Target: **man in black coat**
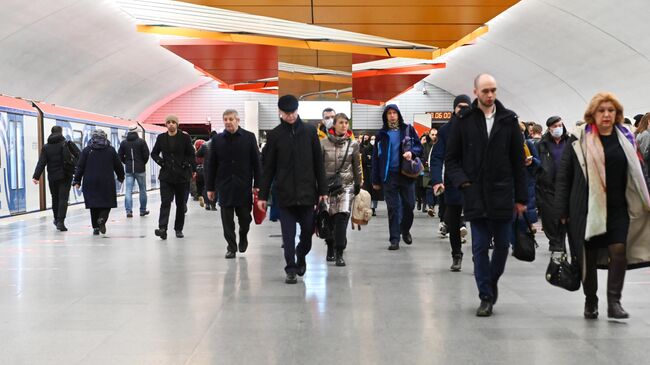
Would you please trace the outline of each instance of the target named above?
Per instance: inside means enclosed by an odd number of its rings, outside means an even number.
[[[554,206],[556,177],[565,148],[570,144],[568,134],[560,116],[551,116],[546,122],[548,130],[537,145],[540,159],[540,165],[537,171],[537,183],[536,187],[537,203],[542,220],[542,225],[544,233],[549,240],[549,247],[550,251],[565,251],[566,228],[560,221],[560,217],[556,214]]]
[[[210,156],[204,164],[206,179],[206,186],[209,201],[213,201],[216,197],[215,191],[219,191],[222,223],[225,239],[227,243],[226,259],[235,258],[238,246],[235,231],[234,215],[236,214],[239,222],[239,252],[244,253],[248,246],[247,235],[251,224],[252,194],[253,190],[258,190],[261,171],[259,152],[256,139],[254,134],[239,127],[240,120],[237,111],[233,109],[227,109],[223,114],[225,131],[213,137],[210,143]]]
[[[474,93],[477,98],[473,103],[470,111],[461,115],[459,122],[452,125],[449,137],[445,162],[446,172],[454,186],[460,188],[463,194],[465,216],[471,223],[474,272],[481,302],[476,316],[490,316],[498,295],[498,281],[504,270],[509,248],[511,226],[514,213],[524,214],[526,210],[527,192],[524,158],[524,141],[519,127],[517,115],[503,106],[496,98],[497,85],[495,80],[491,75],[481,74],[474,80]],[[489,246],[494,239],[494,248],[491,260],[489,256]]]
[[[438,194],[446,207],[439,231],[442,233],[443,228],[448,231],[450,243],[452,251],[452,263],[450,270],[457,273],[461,270],[463,253],[461,248],[463,231],[466,235],[467,231],[465,224],[462,220],[462,197],[459,191],[450,182],[448,174],[443,174],[444,166],[444,160],[446,152],[449,132],[452,126],[457,123],[462,112],[466,112],[470,108],[471,100],[469,96],[461,94],[454,99],[453,105],[454,113],[448,122],[439,128],[438,133],[438,140],[432,149],[429,163],[431,180],[434,194]]]
[[[52,198],[52,207],[54,218],[54,223],[59,231],[68,231],[64,223],[66,216],[70,189],[76,163],[80,153],[79,149],[74,143],[66,140],[62,133],[62,128],[59,126],[53,126],[51,130],[51,134],[42,149],[33,176],[33,183],[38,185],[41,175],[47,165],[47,175],[49,187]]]
[[[121,142],[118,151],[118,155],[120,159],[125,166],[126,174],[125,197],[125,207],[127,218],[132,218],[132,192],[135,181],[137,181],[139,189],[140,217],[149,214],[147,208],[146,171],[145,166],[149,159],[150,152],[145,140],[139,136],[138,132],[139,128],[136,124],[130,127],[125,140]]]
[[[274,200],[279,204],[281,226],[284,246],[286,284],[297,284],[296,275],[303,276],[306,270],[306,256],[311,249],[311,240],[314,229],[314,206],[320,200],[326,200],[328,191],[321,151],[321,147],[316,129],[312,126],[303,122],[298,115],[298,100],[293,94],[280,97],[278,103],[281,119],[281,124],[268,133],[265,149],[263,175],[259,196],[258,207],[265,211],[272,181],[274,185]],[[301,225],[300,243],[296,247],[295,243],[296,223]]]
[[[159,219],[159,228],[155,230],[155,235],[163,239],[167,239],[167,230],[171,206],[171,202],[175,200],[176,206],[176,211],[174,227],[176,237],[183,238],[183,231],[186,208],[186,198],[189,191],[189,184],[196,168],[195,153],[190,136],[178,128],[179,122],[177,117],[169,114],[164,122],[169,132],[159,134],[151,153],[151,158],[162,167],[159,174],[161,201],[161,207]]]

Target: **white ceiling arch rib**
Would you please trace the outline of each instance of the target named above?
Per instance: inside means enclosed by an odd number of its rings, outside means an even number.
[[[620,97],[627,116],[650,111],[650,101],[647,97],[646,85],[650,84],[650,44],[645,36],[644,27],[646,14],[650,13],[650,2],[643,0],[628,0],[615,3],[609,0],[524,0],[489,22],[490,31],[470,47],[462,47],[435,61],[448,63],[446,69],[437,70],[425,80],[454,94],[471,94],[474,75],[486,71],[496,77],[500,90],[499,98],[508,107],[516,111],[523,119],[543,122],[551,115],[562,115],[571,125],[582,117],[587,103],[597,91],[612,91]]]
[[[0,28],[0,93],[55,103],[61,105],[99,113],[135,119],[141,111],[161,98],[187,85],[196,83],[202,76],[186,61],[181,59],[159,46],[157,37],[136,32],[132,19],[121,11],[112,0],[40,0],[27,2],[19,0],[3,0],[3,21]]]

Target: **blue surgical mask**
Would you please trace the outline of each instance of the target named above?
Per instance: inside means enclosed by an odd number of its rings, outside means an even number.
[[[552,128],[551,131],[551,135],[555,138],[560,138],[563,134],[563,127],[559,127],[555,128]]]

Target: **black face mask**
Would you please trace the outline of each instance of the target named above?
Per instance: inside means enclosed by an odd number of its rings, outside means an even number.
[[[461,106],[457,115],[462,115],[466,113],[466,112],[470,110],[470,106]]]

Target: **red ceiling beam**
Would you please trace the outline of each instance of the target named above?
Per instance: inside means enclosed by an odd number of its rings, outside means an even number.
[[[280,84],[279,83],[278,81],[269,81],[267,82],[251,83],[230,85],[232,89],[238,91],[248,91],[256,89],[260,89],[272,87],[276,87]]]

